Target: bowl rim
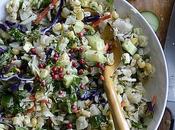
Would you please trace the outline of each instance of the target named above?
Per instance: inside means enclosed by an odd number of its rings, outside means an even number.
[[[167,102],[168,96],[168,88],[169,84],[168,75],[168,70],[167,63],[163,49],[158,38],[156,34],[151,27],[144,17],[143,17],[137,9],[127,1],[125,0],[115,0],[116,2],[120,2],[128,6],[130,8],[128,9],[133,9],[136,15],[137,14],[139,17],[141,21],[142,19],[144,25],[145,24],[149,29],[152,34],[159,49],[161,53],[163,59],[162,59],[164,64],[165,70],[165,79],[164,79],[166,83],[165,90],[166,90],[165,97],[164,101],[163,102],[164,105],[163,106],[162,112],[158,121],[156,125],[155,124],[155,129],[157,129],[161,121],[164,114]],[[6,0],[2,1],[5,2],[5,1]]]
[[[132,9],[135,13],[136,14],[137,14],[146,26],[148,26],[149,29],[153,36],[155,40],[155,42],[157,45],[161,53],[163,59],[162,59],[164,64],[165,70],[165,81],[166,85],[165,88],[166,92],[165,94],[165,98],[163,102],[164,105],[163,106],[162,112],[158,121],[156,125],[155,126],[155,130],[158,129],[159,125],[160,124],[164,114],[167,103],[168,95],[168,87],[169,85],[168,72],[167,62],[165,56],[162,46],[156,34],[153,30],[149,23],[146,20],[136,8],[127,1],[126,0],[116,0],[116,4],[117,2],[118,1],[123,2],[123,4],[125,4],[130,8],[128,9]]]

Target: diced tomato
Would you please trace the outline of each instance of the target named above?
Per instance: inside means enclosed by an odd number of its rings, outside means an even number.
[[[55,6],[58,0],[52,0],[52,5],[54,5]]]
[[[93,27],[97,27],[99,24],[105,20],[109,19],[110,17],[111,19],[111,13],[110,15],[106,15],[101,17],[99,20],[95,21],[92,25]]]
[[[157,96],[153,96],[152,99],[152,106],[154,106],[157,102]]]
[[[43,104],[48,104],[50,102],[48,100],[45,99],[38,101]]]
[[[121,106],[122,108],[126,106],[126,102],[123,100],[122,99]]]

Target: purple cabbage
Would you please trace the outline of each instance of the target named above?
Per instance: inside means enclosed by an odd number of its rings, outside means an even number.
[[[7,81],[13,78],[17,78],[18,80],[25,81],[33,81],[35,79],[33,78],[24,78],[20,77],[16,74],[14,75],[13,75],[9,77],[3,77],[3,75],[1,75],[0,80],[3,81]]]
[[[84,22],[92,22],[97,20],[101,17],[98,15],[94,16],[88,16],[84,18]]]
[[[24,90],[25,89],[30,93],[33,91],[33,87],[30,83],[26,83],[24,86]]]
[[[28,31],[27,27],[18,23],[16,23],[9,21],[5,21],[5,24],[10,28],[15,28],[21,31],[21,32],[25,32]]]
[[[28,31],[27,27],[18,23],[13,22],[9,21],[5,21],[4,23],[0,23],[0,29],[3,29],[1,30],[6,31],[12,28],[15,28],[21,31],[21,32],[25,32]]]
[[[95,98],[95,96],[100,96],[102,94],[102,90],[93,89],[91,90],[86,90],[82,92],[84,93],[80,94],[80,98],[81,100],[85,100],[90,99],[91,100]]]
[[[44,34],[50,30],[53,26],[54,25],[58,22],[61,21],[61,15],[62,9],[64,2],[64,0],[61,0],[60,3],[60,5],[56,16],[50,25],[50,26],[40,31],[44,33]]]
[[[51,49],[50,47],[46,52],[46,60],[48,60],[48,59],[51,55],[53,51],[52,47]]]
[[[4,30],[2,31],[7,31],[8,30],[8,26],[6,24],[0,23],[0,29]]]
[[[147,102],[147,112],[152,112],[150,113],[154,112],[154,109],[155,105],[152,105],[152,102]]]
[[[0,47],[0,54],[4,53],[6,50],[4,50],[4,49]]]
[[[11,86],[10,88],[12,92],[16,92],[18,90],[20,83],[17,83],[12,85]]]

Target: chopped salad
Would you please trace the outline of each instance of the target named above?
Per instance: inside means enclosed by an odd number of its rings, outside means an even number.
[[[154,72],[154,68],[151,62],[151,58],[149,55],[149,50],[145,48],[149,43],[148,39],[144,34],[142,29],[133,26],[129,18],[120,18],[119,14],[113,9],[111,0],[18,0],[10,0],[6,6],[7,15],[5,20],[0,22],[0,116],[0,121],[14,126],[16,130],[96,130],[109,130],[115,129],[113,123],[106,95],[103,86],[104,77],[103,72],[106,65],[114,64],[114,57],[110,43],[106,43],[100,34],[108,23],[112,27],[114,39],[118,39],[121,43],[123,49],[122,60],[113,77],[115,83],[116,93],[120,100],[121,108],[131,130],[144,129],[146,126],[147,119],[153,116],[154,108],[156,101],[155,95],[150,101],[144,98],[145,91],[144,86],[145,81],[149,79]],[[8,129],[6,125],[2,123],[0,129]]]

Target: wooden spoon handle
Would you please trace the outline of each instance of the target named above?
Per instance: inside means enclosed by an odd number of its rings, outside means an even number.
[[[108,68],[104,69],[108,71],[106,71],[104,71],[105,82],[104,83],[105,87],[104,87],[108,100],[112,114],[113,119],[115,127],[116,130],[130,130],[130,129],[124,116],[122,112],[121,106],[117,97],[116,92],[114,87],[114,83],[112,77],[108,74],[112,74],[109,71],[113,71],[113,69],[111,69],[111,67],[107,66],[105,67],[110,67]]]

